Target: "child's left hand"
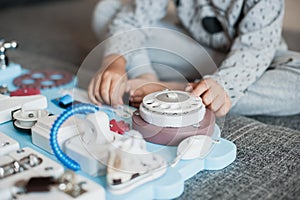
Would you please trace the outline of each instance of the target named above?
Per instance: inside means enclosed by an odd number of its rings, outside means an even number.
[[[223,88],[221,85],[219,85],[216,81],[211,78],[206,78],[196,83],[189,83],[185,90],[188,91],[192,92],[195,96],[201,96],[203,102],[205,106],[206,106],[210,109],[215,113],[217,117],[220,117],[226,115],[230,109],[231,105],[230,99],[227,93]]]

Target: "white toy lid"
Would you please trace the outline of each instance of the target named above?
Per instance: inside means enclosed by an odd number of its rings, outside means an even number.
[[[152,93],[144,97],[142,104],[140,106],[140,114],[143,119],[150,124],[163,127],[179,127],[188,126],[199,123],[203,119],[205,112],[205,107],[200,97],[193,96],[193,95],[187,92],[181,91],[170,91],[166,90],[164,91]]]

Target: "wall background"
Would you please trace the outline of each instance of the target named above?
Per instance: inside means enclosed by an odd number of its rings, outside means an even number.
[[[289,49],[294,50],[300,52],[300,0],[285,0],[286,5],[285,10],[284,26],[283,24],[284,30],[283,35],[286,40],[289,47]]]

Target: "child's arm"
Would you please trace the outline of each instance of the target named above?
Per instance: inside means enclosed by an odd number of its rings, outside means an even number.
[[[104,71],[109,71],[110,74],[117,73],[118,76],[126,71],[129,78],[135,78],[140,77],[146,74],[156,76],[154,71],[152,68],[150,60],[148,56],[147,50],[143,48],[145,41],[152,35],[143,27],[150,27],[156,23],[159,20],[165,16],[168,3],[168,0],[137,0],[132,3],[123,6],[120,11],[116,14],[109,27],[109,34],[111,37],[106,42],[105,57],[109,57],[112,55],[117,55],[122,56],[125,61],[124,65],[115,66],[113,70],[109,68]],[[90,91],[89,95],[91,100],[95,103],[97,99],[101,100],[105,103],[109,104],[113,102],[119,104],[124,103],[120,100],[116,101],[114,96],[110,94],[108,98],[101,95],[107,94],[108,88],[107,90],[108,85],[105,85],[103,81],[98,80],[104,75],[100,73],[95,75],[90,84]],[[119,81],[115,79],[110,83],[113,85],[121,84],[125,85],[125,78]],[[122,90],[118,96],[118,100],[123,92]],[[121,67],[120,71],[115,68]],[[100,87],[100,91],[96,90]],[[101,90],[107,91],[105,93]]]
[[[97,72],[90,82],[88,89],[88,94],[92,103],[99,105],[103,103],[113,105],[123,105],[123,100],[122,98],[125,92],[129,92],[129,90],[134,90],[141,85],[135,84],[128,84],[126,70],[126,62],[124,57],[119,55],[111,55],[104,58],[101,69]],[[144,81],[157,81],[156,75],[150,74],[144,74],[131,81],[136,81],[140,79]]]
[[[213,75],[208,77],[199,83],[199,85],[195,91],[196,95],[207,96],[211,96],[207,99],[211,100],[215,98],[214,92],[219,90],[210,91],[215,87],[223,86],[232,103],[232,107],[242,97],[247,88],[257,80],[265,71],[269,66],[280,43],[281,37],[282,23],[284,11],[284,0],[262,0],[255,3],[251,1],[246,1],[243,12],[244,16],[238,25],[238,32],[232,46],[229,54],[221,65],[220,70]],[[203,81],[212,83],[208,78],[213,79],[217,82],[219,86],[209,87],[211,89],[207,89]],[[209,101],[207,105],[213,108],[217,108],[219,106],[214,104],[215,101]],[[224,92],[223,91],[217,96],[223,96],[223,106],[226,102],[227,96],[224,96]]]
[[[146,73],[150,73],[155,74],[155,72],[152,68],[150,59],[148,55],[147,49],[145,49],[145,43],[151,35],[151,29],[148,28],[153,26],[166,15],[167,10],[168,0],[135,0],[130,3],[125,4],[117,14],[116,14],[109,27],[109,34],[111,37],[106,41],[107,43],[105,51],[105,55],[116,54],[124,56],[126,63],[126,70],[128,73],[129,78],[135,78],[141,75]]]

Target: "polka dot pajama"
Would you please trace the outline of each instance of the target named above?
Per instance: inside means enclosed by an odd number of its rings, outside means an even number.
[[[212,49],[219,54],[225,55],[221,62],[216,62],[219,69],[207,76],[212,78],[222,85],[230,97],[233,106],[231,112],[248,115],[264,114],[273,115],[286,115],[300,113],[299,97],[300,91],[300,58],[299,53],[288,51],[281,37],[284,8],[284,0],[175,0],[177,15],[184,31],[206,48]],[[167,12],[168,0],[135,0],[130,3],[124,4],[117,9],[113,9],[107,24],[108,36],[118,35],[117,39],[110,42],[105,54],[117,53],[124,55],[127,61],[127,70],[132,72],[129,77],[133,78],[145,73],[156,73],[159,77],[162,72],[158,72],[153,66],[153,62],[158,55],[153,56],[146,50],[140,48],[146,43],[151,42],[151,33],[138,28],[157,26],[160,24]],[[94,22],[102,20],[99,10],[109,10],[106,2],[120,2],[116,0],[104,0],[99,3],[95,13]],[[95,32],[103,35],[103,28],[94,24]],[[137,29],[133,34],[122,34],[126,31]],[[189,66],[181,66],[183,71],[187,71]],[[170,63],[174,63],[174,58],[170,58]],[[174,43],[180,43],[179,38]],[[162,43],[171,41],[161,40]],[[169,60],[165,56],[163,60]],[[143,66],[138,68],[135,66]]]

